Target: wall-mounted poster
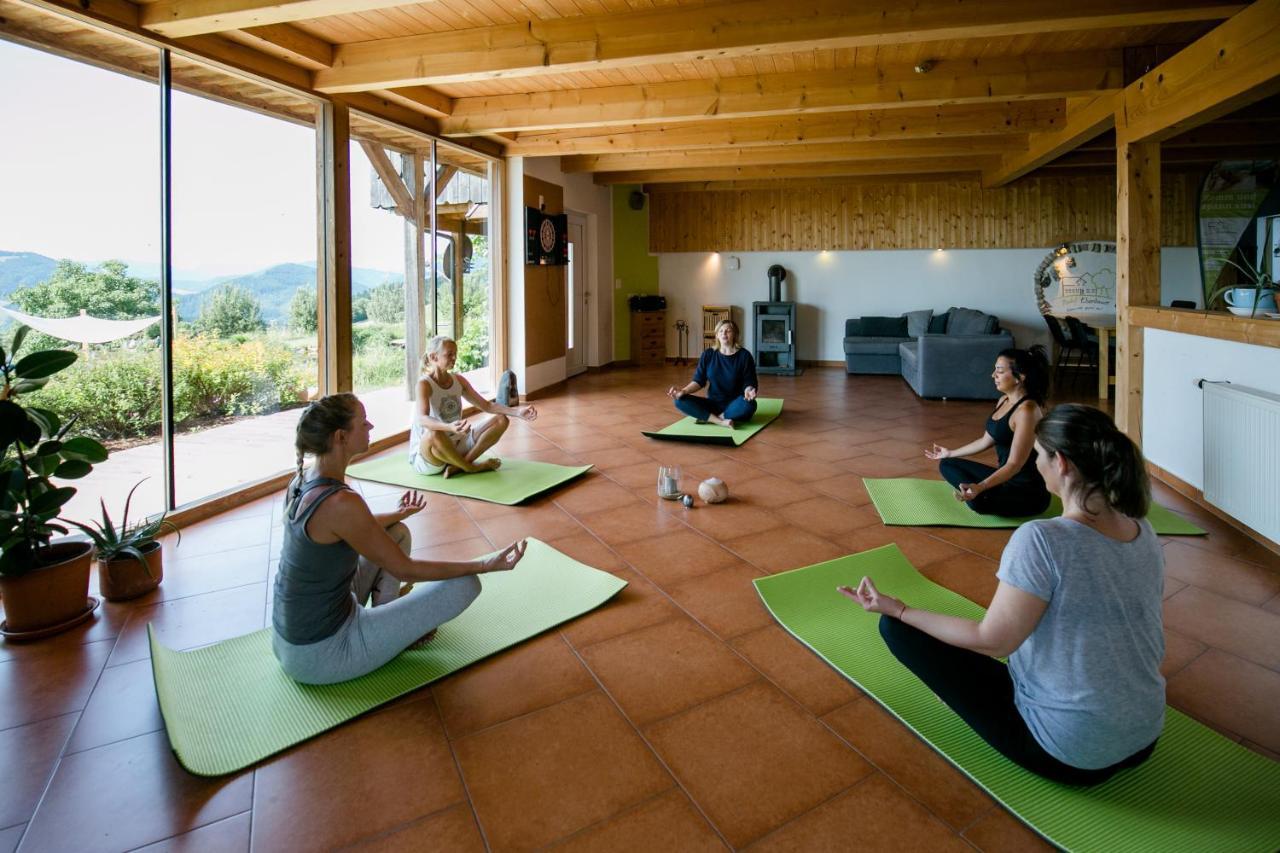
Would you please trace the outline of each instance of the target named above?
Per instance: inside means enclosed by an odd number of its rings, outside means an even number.
[[[526,265],[568,265],[567,214],[547,214],[529,206],[526,210]]]
[[[1107,241],[1066,242],[1050,252],[1037,268],[1035,275],[1035,286],[1037,303],[1041,313],[1061,317],[1069,315],[1080,317],[1115,315],[1116,309],[1116,243]]]
[[[1250,227],[1276,181],[1277,163],[1272,160],[1257,161],[1220,161],[1212,167],[1201,186],[1198,204],[1198,243],[1202,275],[1202,285],[1206,301],[1220,286],[1219,279],[1246,230]]]

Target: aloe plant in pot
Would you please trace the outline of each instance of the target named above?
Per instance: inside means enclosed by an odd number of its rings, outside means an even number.
[[[75,487],[55,485],[51,480],[76,480],[90,473],[94,464],[104,461],[108,454],[100,443],[86,436],[71,436],[74,418],[64,424],[55,412],[25,404],[21,396],[44,386],[54,375],[76,362],[77,353],[65,350],[42,350],[17,358],[28,329],[19,325],[7,352],[0,346],[0,516],[0,592],[6,615],[0,631],[8,639],[31,639],[66,628],[90,616],[96,602],[87,596],[92,543],[84,541],[51,541],[54,535],[69,532],[58,517],[62,507],[76,492]]]
[[[181,533],[173,523],[166,520],[164,512],[153,518],[145,518],[130,526],[129,512],[133,494],[144,480],[135,485],[128,494],[119,526],[114,523],[103,500],[101,501],[102,521],[91,521],[92,526],[69,520],[67,521],[87,534],[95,546],[98,567],[99,589],[108,601],[121,601],[139,597],[158,587],[163,578],[163,550],[157,537],[167,530],[175,532],[180,543]]]

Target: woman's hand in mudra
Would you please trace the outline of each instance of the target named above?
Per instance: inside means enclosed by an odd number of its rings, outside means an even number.
[[[466,435],[471,430],[471,423],[466,419],[461,419],[451,424],[451,431],[455,434]]]
[[[752,387],[746,387],[743,394],[744,399],[750,402],[755,400],[758,392],[756,388]]]
[[[424,494],[417,491],[411,490],[403,493],[399,501],[397,509],[402,518],[406,518],[419,512],[426,508],[426,498]]]
[[[673,399],[679,399],[684,396],[685,392],[681,389],[677,388],[674,386],[670,386],[667,391],[667,395]]]
[[[929,459],[934,460],[942,460],[950,457],[951,451],[947,448],[940,446],[935,443],[924,451],[924,455]]]
[[[527,421],[532,421],[536,419],[538,414],[536,408],[530,405],[517,407],[515,411],[515,416]]]
[[[513,569],[523,557],[527,548],[527,540],[523,539],[513,543],[503,550],[483,559],[481,573],[497,571],[505,571]]]
[[[905,611],[906,607],[904,603],[895,598],[879,593],[871,579],[864,576],[856,589],[848,586],[836,587],[839,593],[861,605],[864,611],[888,615],[898,619]]]

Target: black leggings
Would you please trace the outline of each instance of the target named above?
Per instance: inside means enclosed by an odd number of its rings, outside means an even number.
[[[1071,785],[1093,785],[1104,781],[1120,770],[1140,764],[1153,753],[1155,742],[1117,763],[1101,769],[1082,769],[1063,763],[1048,753],[1035,739],[1015,705],[1013,682],[1006,665],[986,655],[952,646],[894,618],[882,616],[879,622],[880,633],[892,654],[954,711],[985,741],[1003,755],[1027,770],[1053,781]]]
[[[1027,483],[1014,479],[979,494],[975,499],[966,502],[969,507],[980,514],[1018,518],[1038,515],[1048,508],[1051,498],[1043,483]],[[990,466],[964,458],[945,458],[939,464],[939,469],[944,479],[957,489],[961,483],[977,484],[989,476],[997,469]]]

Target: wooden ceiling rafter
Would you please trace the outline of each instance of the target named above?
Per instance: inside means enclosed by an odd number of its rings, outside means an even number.
[[[981,0],[965,4],[935,0],[916,4],[853,5],[844,0],[798,0],[784,5],[768,0],[565,17],[342,44],[336,50],[333,68],[316,73],[315,87],[321,92],[341,92],[624,68],[667,62],[694,62],[818,49],[864,49],[923,42],[986,38],[1221,19],[1242,8],[1238,0],[1166,0],[1157,7],[1146,0],[1075,0],[1067,10],[1059,0]],[[167,2],[252,2],[248,0],[163,0]]]
[[[1005,59],[940,62],[923,75],[908,67],[762,75],[569,91],[455,99],[452,116],[442,121],[442,132],[448,136],[574,128],[754,117],[768,115],[809,114],[906,107],[919,107],[1088,96],[1122,88],[1121,56],[1114,50]]]
[[[139,22],[145,29],[172,38],[180,38],[246,28],[273,25],[343,14],[352,14],[402,5],[423,3],[431,0],[158,0],[143,7]]]
[[[934,157],[896,160],[778,164],[774,165],[720,166],[695,169],[643,169],[594,173],[594,182],[599,185],[707,181],[756,180],[766,179],[928,174],[941,172],[966,174],[969,178],[976,178],[992,158],[976,157]]]
[[[1065,125],[1056,131],[1031,134],[1030,146],[1025,151],[1003,156],[998,167],[984,174],[984,185],[990,188],[1002,186],[1047,164],[1114,127],[1116,107],[1119,101],[1119,93],[1105,93],[1081,102],[1069,102]]]

